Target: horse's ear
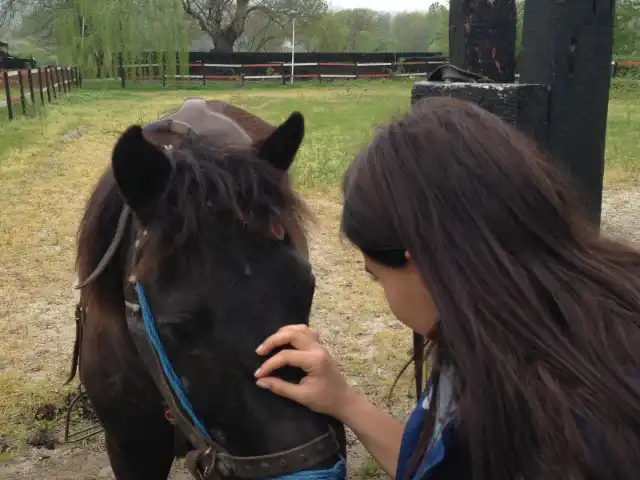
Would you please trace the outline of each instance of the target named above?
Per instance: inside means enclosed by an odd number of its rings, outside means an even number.
[[[287,171],[292,163],[304,137],[304,118],[302,114],[298,112],[293,112],[287,120],[278,127],[263,143],[259,150],[259,156],[267,161],[276,168],[283,171]]]
[[[155,204],[166,188],[172,169],[169,161],[162,151],[146,139],[140,126],[135,125],[128,128],[116,142],[112,155],[112,167],[115,179],[126,202],[142,222],[149,220],[153,212]]]

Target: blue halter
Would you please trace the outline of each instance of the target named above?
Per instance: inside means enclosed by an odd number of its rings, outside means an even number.
[[[163,372],[169,383],[182,408],[189,416],[193,424],[206,439],[211,439],[210,435],[195,413],[179,378],[175,372],[162,344],[160,340],[155,321],[142,287],[139,282],[136,282],[135,287],[139,299],[140,307],[145,328],[148,337],[161,364]]]
[[[163,372],[182,408],[189,416],[193,424],[206,439],[211,439],[210,435],[195,413],[181,382],[174,370],[160,339],[154,318],[140,282],[136,282],[135,287],[138,297],[146,333],[161,364]],[[341,458],[332,468],[321,470],[309,470],[276,477],[268,477],[280,480],[344,480],[346,476],[346,460]]]

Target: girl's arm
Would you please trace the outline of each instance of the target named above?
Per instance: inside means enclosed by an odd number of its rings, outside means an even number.
[[[395,478],[404,426],[389,414],[379,409],[363,395],[351,391],[347,396],[342,409],[337,412],[337,418],[352,430],[364,446],[389,477]]]

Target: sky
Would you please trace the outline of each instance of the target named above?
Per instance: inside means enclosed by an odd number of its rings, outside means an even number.
[[[330,0],[331,7],[344,8],[367,8],[375,10],[395,12],[402,11],[408,11],[427,10],[430,4],[435,3],[435,0]]]

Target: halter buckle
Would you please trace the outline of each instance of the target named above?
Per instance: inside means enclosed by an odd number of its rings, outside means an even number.
[[[216,480],[220,478],[216,470],[217,456],[215,451],[210,447],[204,451],[200,450],[191,450],[186,456],[185,465],[193,477],[198,480]],[[203,465],[202,460],[206,460],[207,464]]]

